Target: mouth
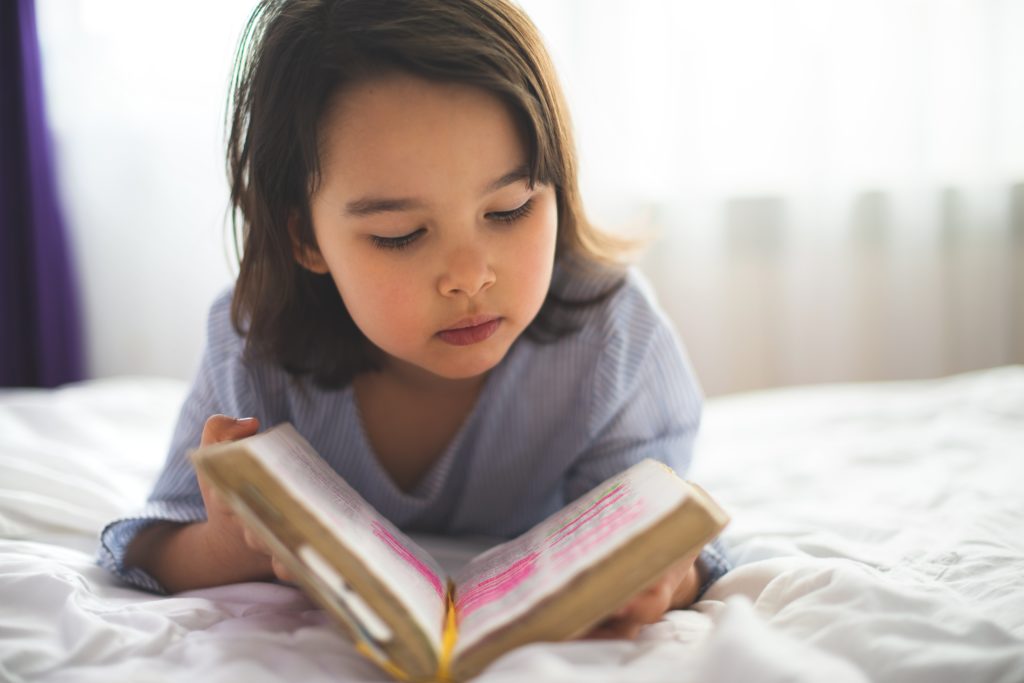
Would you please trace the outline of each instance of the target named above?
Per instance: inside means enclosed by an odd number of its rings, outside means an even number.
[[[440,331],[435,335],[446,343],[458,346],[463,346],[482,342],[494,334],[502,322],[502,318],[494,315],[477,315],[461,320],[449,328]]]

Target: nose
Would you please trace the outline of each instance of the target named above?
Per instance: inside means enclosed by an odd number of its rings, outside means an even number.
[[[462,295],[472,297],[492,286],[496,279],[495,273],[484,250],[475,246],[461,246],[448,254],[443,271],[438,281],[438,289],[442,296],[451,297]]]

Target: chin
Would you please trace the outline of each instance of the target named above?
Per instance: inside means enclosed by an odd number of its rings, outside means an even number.
[[[503,349],[500,353],[482,354],[472,358],[453,359],[432,370],[437,376],[451,380],[465,380],[478,377],[488,372],[498,365],[504,357],[508,349]]]

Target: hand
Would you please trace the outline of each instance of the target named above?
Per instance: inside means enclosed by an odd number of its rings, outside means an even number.
[[[658,622],[667,610],[687,608],[695,599],[701,580],[696,562],[697,554],[686,557],[671,567],[653,584],[630,600],[627,604],[582,637],[586,639],[634,639],[644,625]]]
[[[238,548],[237,561],[265,565],[269,562],[270,570],[278,578],[289,582],[293,579],[281,562],[274,557],[259,537],[245,526],[244,522],[205,479],[197,470],[197,478],[207,514],[207,533],[222,546]],[[201,446],[233,441],[254,435],[259,430],[259,421],[255,418],[234,419],[224,415],[213,415],[206,421],[201,439]]]

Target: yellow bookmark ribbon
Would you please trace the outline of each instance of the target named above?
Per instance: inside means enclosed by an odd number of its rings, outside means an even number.
[[[447,588],[447,612],[442,639],[442,647],[438,665],[437,680],[445,683],[452,681],[450,668],[453,653],[458,634],[454,596],[455,588],[453,583],[449,580]]]
[[[458,632],[454,599],[454,584],[450,581],[447,587],[445,624],[442,636],[442,644],[436,676],[436,680],[440,683],[452,683],[451,672],[451,662],[457,638]],[[380,650],[361,637],[356,639],[355,644],[356,650],[375,663],[395,679],[404,682],[411,681],[410,676],[384,655]]]

